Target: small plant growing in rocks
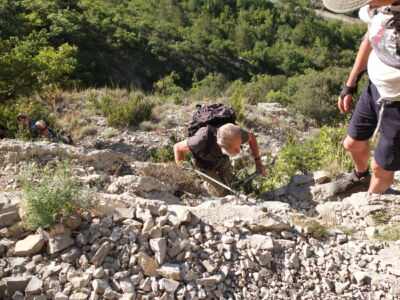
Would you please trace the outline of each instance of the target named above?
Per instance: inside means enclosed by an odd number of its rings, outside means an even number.
[[[95,205],[95,201],[92,199],[90,191],[84,186],[73,176],[70,161],[61,161],[53,166],[47,165],[43,168],[36,164],[32,164],[20,178],[22,178],[23,200],[23,206],[25,213],[24,222],[29,226],[35,228],[41,227],[45,228],[55,225],[61,217],[69,216],[76,214],[80,211],[89,209]]]

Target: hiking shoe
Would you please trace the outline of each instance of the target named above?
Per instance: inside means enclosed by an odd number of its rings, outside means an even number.
[[[366,187],[366,189],[368,189],[371,177],[370,173],[368,171],[368,174],[362,177],[358,177],[354,170],[349,174],[347,174],[343,177],[332,183],[332,194],[339,194],[347,192],[351,190],[356,187]]]

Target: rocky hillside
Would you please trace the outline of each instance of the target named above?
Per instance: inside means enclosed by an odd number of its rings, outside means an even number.
[[[73,299],[356,299],[400,299],[400,243],[385,241],[399,223],[399,196],[393,191],[379,197],[369,197],[363,191],[338,197],[331,194],[331,182],[324,172],[294,177],[290,184],[251,201],[231,196],[220,198],[201,197],[201,190],[186,192],[177,183],[188,175],[178,171],[172,164],[148,163],[149,149],[164,149],[170,147],[177,138],[183,138],[185,129],[182,120],[190,118],[192,108],[177,113],[172,106],[164,114],[177,126],[164,130],[146,131],[135,129],[117,130],[114,137],[103,137],[107,126],[103,119],[96,117],[97,133],[83,138],[76,147],[42,142],[32,143],[14,140],[3,140],[0,144],[0,299]],[[26,222],[25,195],[20,187],[28,164],[33,161],[42,166],[66,158],[72,163],[74,178],[90,188],[97,205],[72,216],[60,218],[56,225],[46,228],[33,229]],[[248,127],[258,133],[261,146],[276,154],[285,139],[285,131],[282,124],[292,128],[301,126],[296,119],[280,107],[272,105],[253,107],[255,115]],[[268,125],[258,123],[266,116],[277,123]],[[298,134],[305,137],[307,132],[299,130]],[[36,179],[32,177],[32,185],[36,185]]]

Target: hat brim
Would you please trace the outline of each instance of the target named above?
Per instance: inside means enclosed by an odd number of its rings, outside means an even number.
[[[366,5],[372,1],[373,0],[323,0],[324,5],[330,10],[337,13],[344,13],[352,11],[360,8]]]

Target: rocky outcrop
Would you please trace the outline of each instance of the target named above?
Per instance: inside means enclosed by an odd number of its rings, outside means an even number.
[[[128,159],[124,154],[111,150],[89,150],[62,144],[46,142],[39,142],[31,143],[15,140],[3,140],[0,144],[0,168],[8,164],[15,164],[21,161],[33,158],[38,158],[50,160],[54,157],[65,157],[76,160],[83,164],[87,164],[99,169],[107,169],[119,167]]]

